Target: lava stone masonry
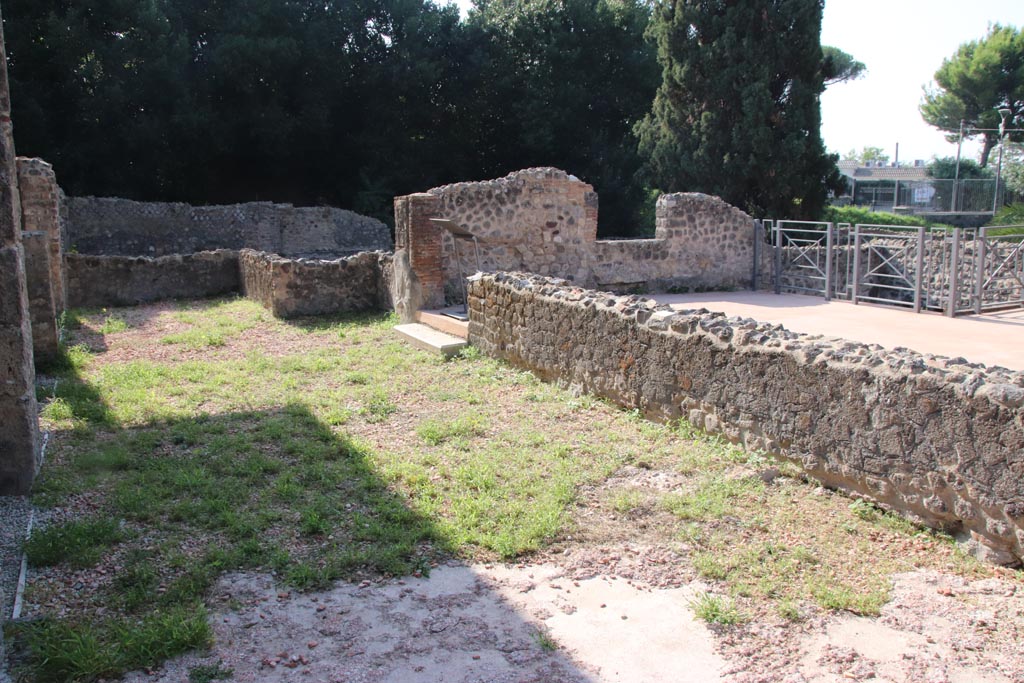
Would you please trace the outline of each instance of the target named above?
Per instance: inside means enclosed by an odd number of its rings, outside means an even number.
[[[864,496],[917,521],[952,532],[982,559],[1003,564],[1017,564],[1024,555],[1024,373],[946,358],[791,332],[782,327],[700,310],[678,312],[637,296],[618,296],[577,287],[563,280],[516,273],[502,273],[471,278],[469,340],[485,353],[530,370],[545,379],[559,381],[661,420],[687,419],[696,426],[740,444],[793,461],[825,485]]]

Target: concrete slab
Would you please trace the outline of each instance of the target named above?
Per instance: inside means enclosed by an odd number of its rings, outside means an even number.
[[[468,321],[455,318],[446,314],[450,309],[444,309],[433,311],[417,311],[415,315],[415,321],[421,323],[440,331],[462,339],[468,339]],[[461,306],[457,308],[456,312],[461,314],[462,308]]]
[[[465,340],[435,329],[421,323],[395,325],[395,331],[415,346],[427,351],[437,352],[449,357],[457,353],[468,344]]]
[[[917,314],[893,307],[852,303],[841,301],[826,302],[823,298],[807,295],[744,291],[672,295],[660,294],[653,298],[678,310],[704,308],[731,316],[745,317],[768,323],[781,324],[791,331],[837,337],[864,343],[877,343],[886,348],[905,347],[923,353],[965,358],[969,361],[1024,371],[1024,309],[950,318],[931,312]]]

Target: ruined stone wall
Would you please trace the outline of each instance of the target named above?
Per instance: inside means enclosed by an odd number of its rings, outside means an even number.
[[[635,289],[646,291],[665,291],[671,289],[749,289],[752,285],[755,243],[756,237],[753,218],[716,197],[699,193],[677,193],[660,196],[656,206],[656,230],[654,239],[602,241],[595,242],[591,285],[616,291]]]
[[[36,398],[31,326],[22,242],[21,216],[16,159],[12,130],[11,112],[2,26],[0,20],[0,427],[0,495],[26,495],[29,491],[40,463],[41,456]]]
[[[277,317],[285,318],[377,309],[386,306],[388,295],[384,274],[390,255],[379,252],[364,252],[350,257],[331,260],[303,259],[287,259],[278,255],[243,249],[239,255],[240,280],[241,290],[244,295],[260,302]]]
[[[68,215],[67,246],[80,253],[90,254],[155,257],[211,250],[248,248],[293,256],[316,257],[335,257],[366,251],[391,249],[392,244],[389,227],[375,219],[332,207],[295,207],[291,205],[260,202],[223,206],[194,206],[178,203],[138,202],[124,199],[87,197],[67,199]]]
[[[597,238],[597,196],[591,186],[554,167],[520,170],[498,180],[459,183],[432,189],[428,193],[438,198],[436,217],[451,219],[478,237],[482,269],[486,271],[520,270],[558,276],[578,282],[587,282],[591,279],[590,247]],[[455,292],[461,297],[454,241],[450,234],[444,231],[442,259],[449,299]],[[463,239],[459,247],[465,273],[471,274],[477,270],[473,245]]]
[[[25,251],[28,292],[33,331],[34,354],[38,363],[54,356],[58,353],[59,337],[59,317],[66,307],[66,282],[63,264],[61,203],[63,198],[51,165],[40,159],[18,157],[17,162],[23,239]]]
[[[676,312],[636,296],[617,297],[571,286],[563,281],[504,272],[471,280],[469,340],[487,354],[531,370],[546,379],[559,380],[664,421],[684,417],[698,427],[744,445],[792,460],[827,485],[863,495],[918,521],[956,533],[981,556],[1000,563],[1014,563],[1024,557],[1024,374],[965,362],[788,332],[780,327],[703,311]]]
[[[455,238],[431,222],[430,218],[450,219],[478,237],[480,271],[523,271],[564,278],[581,285],[619,291],[652,291],[679,288],[720,289],[751,287],[755,243],[754,222],[747,214],[712,196],[691,193],[664,195],[656,206],[656,238],[643,240],[597,240],[598,198],[592,187],[575,177],[552,167],[518,171],[498,180],[459,183],[396,199],[396,238],[399,248],[410,247],[413,271],[423,285],[426,304],[437,306],[444,301],[462,301],[459,264],[467,275],[478,270],[477,253],[471,240],[459,240],[457,256]]]
[[[179,298],[199,298],[222,295],[239,290],[238,253],[229,249],[190,254],[156,257],[107,256],[71,253],[66,255],[66,268],[68,276],[68,306],[75,307],[127,306],[155,300]]]

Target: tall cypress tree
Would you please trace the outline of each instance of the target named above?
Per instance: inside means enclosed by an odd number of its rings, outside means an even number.
[[[782,218],[814,218],[822,210],[828,193],[839,181],[834,158],[826,155],[820,134],[820,94],[824,89],[820,35],[823,0],[659,0],[649,32],[657,43],[664,80],[656,95],[651,113],[636,126],[648,181],[663,191],[700,191],[716,195],[754,215]]]

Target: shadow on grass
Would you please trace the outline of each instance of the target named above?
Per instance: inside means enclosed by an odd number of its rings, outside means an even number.
[[[321,423],[306,406],[294,403],[268,410],[211,414],[125,427],[117,423],[100,392],[77,374],[75,359],[64,356],[49,367],[61,379],[55,396],[70,427],[60,460],[46,465],[34,493],[36,504],[62,505],[85,493],[96,506],[90,516],[64,520],[39,529],[25,548],[31,565],[94,569],[95,594],[47,597],[71,603],[73,619],[44,618],[8,624],[6,632],[13,642],[15,669],[25,681],[84,681],[117,676],[128,670],[155,666],[168,657],[208,644],[211,636],[203,600],[222,572],[240,569],[270,571],[285,584],[301,590],[324,589],[336,580],[430,572],[431,562],[451,551],[430,520],[415,512],[375,474],[367,447]]]

